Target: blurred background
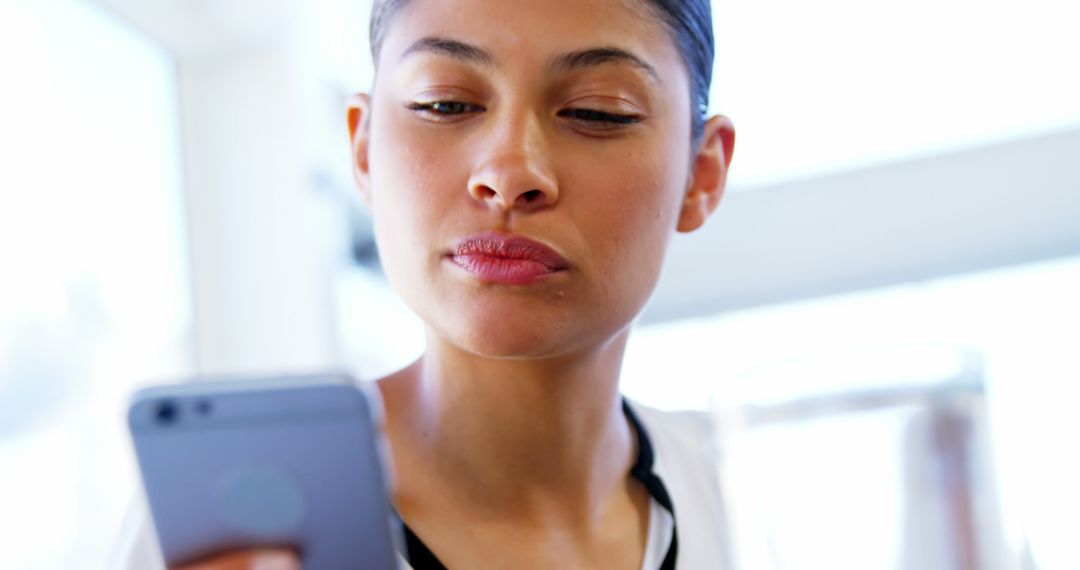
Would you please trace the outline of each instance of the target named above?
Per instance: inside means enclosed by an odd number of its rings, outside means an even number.
[[[1073,440],[1080,428],[1080,142],[1079,7],[1070,0],[822,0],[713,0],[718,51],[712,108],[733,117],[739,133],[729,195],[703,231],[677,237],[657,292],[643,315],[624,367],[624,392],[656,408],[709,410],[722,430],[715,444],[724,493],[731,567],[742,569],[1080,569],[1074,518],[1080,510],[1080,460]],[[137,386],[199,374],[270,373],[344,367],[367,379],[402,366],[422,351],[421,328],[382,279],[367,216],[353,191],[344,118],[345,97],[371,84],[365,0],[0,0],[0,538],[0,569],[116,568],[133,523],[127,518],[139,484],[123,421],[128,396]]]

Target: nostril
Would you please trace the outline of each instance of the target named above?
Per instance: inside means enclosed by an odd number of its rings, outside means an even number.
[[[526,203],[531,203],[538,200],[542,197],[542,191],[535,189],[526,192],[521,195]]]
[[[492,189],[485,186],[480,186],[477,190],[478,197],[485,200],[488,200],[496,197],[497,193]]]

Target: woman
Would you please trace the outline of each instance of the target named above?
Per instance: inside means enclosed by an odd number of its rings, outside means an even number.
[[[716,568],[722,566],[717,490],[704,446],[708,422],[695,416],[665,414],[622,402],[618,389],[620,366],[631,325],[653,291],[671,234],[699,228],[720,202],[734,142],[734,128],[725,117],[704,118],[713,52],[708,0],[376,0],[371,34],[377,74],[372,93],[353,97],[348,115],[357,183],[374,217],[376,238],[390,283],[427,325],[427,350],[416,363],[377,382],[384,400],[395,481],[394,504],[409,531],[408,559],[414,568]],[[255,559],[295,567],[289,553],[264,552],[227,554],[192,568],[245,568]]]

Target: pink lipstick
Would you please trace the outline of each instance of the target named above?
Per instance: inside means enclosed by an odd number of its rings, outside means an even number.
[[[486,232],[468,236],[460,240],[449,256],[452,262],[481,281],[503,284],[516,285],[531,283],[568,268],[568,262],[548,246],[522,236],[492,232]]]

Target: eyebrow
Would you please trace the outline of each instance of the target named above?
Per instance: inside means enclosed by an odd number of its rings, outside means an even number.
[[[487,51],[479,47],[455,40],[436,37],[424,37],[411,44],[403,53],[401,59],[420,53],[427,53],[446,56],[468,62],[491,66],[495,65],[495,58]]]
[[[626,50],[615,47],[599,47],[560,54],[551,59],[550,65],[554,68],[566,71],[583,69],[611,63],[628,64],[645,72],[655,81],[660,82],[660,77],[656,69],[642,58]]]
[[[558,54],[549,61],[549,67],[563,71],[579,70],[612,63],[621,64],[628,64],[646,73],[655,81],[660,82],[660,75],[654,67],[642,58],[624,49],[611,46],[604,46]],[[446,56],[466,62],[489,66],[497,65],[496,58],[488,51],[480,47],[456,40],[438,37],[424,37],[411,44],[402,54],[401,59],[414,55],[424,53]]]

